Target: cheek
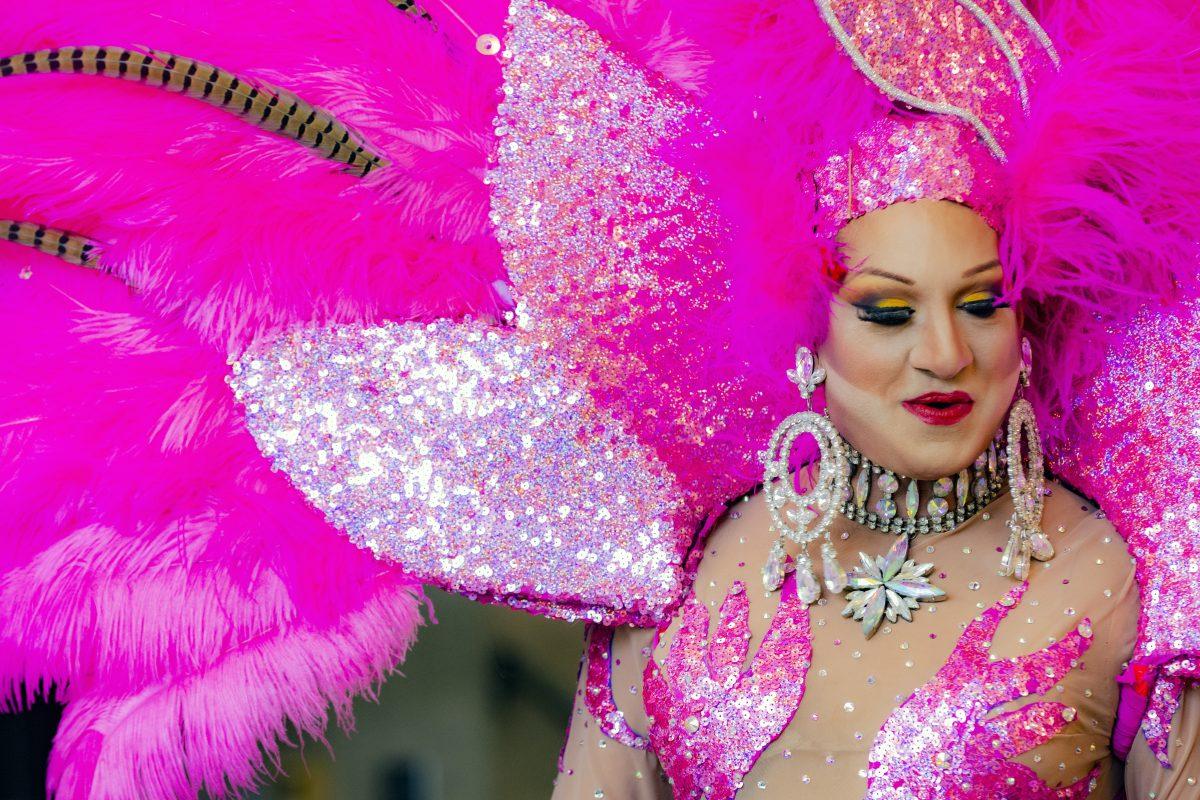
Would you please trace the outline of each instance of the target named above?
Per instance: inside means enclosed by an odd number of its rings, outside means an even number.
[[[888,387],[894,383],[904,364],[904,347],[899,336],[877,335],[868,324],[858,319],[854,308],[840,309],[831,315],[828,337],[818,351],[832,384],[843,384],[854,393],[885,395]]]
[[[1019,372],[1020,360],[1019,332],[1014,318],[1010,318],[1006,324],[980,333],[971,344],[979,371],[990,381],[995,381],[1002,384],[1004,379],[1014,376]]]

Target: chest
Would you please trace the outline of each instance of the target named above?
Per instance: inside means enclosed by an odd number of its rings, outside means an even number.
[[[915,609],[912,621],[885,621],[869,640],[856,623],[842,616],[844,601],[828,597],[809,607],[797,601],[787,585],[772,597],[748,581],[734,581],[725,596],[704,584],[652,646],[644,674],[644,698],[651,744],[679,797],[793,796],[798,785],[827,798],[1088,798],[1101,776],[1111,721],[1110,687],[1119,668],[1110,652],[1094,651],[1095,628],[1069,591],[1044,591],[1071,579],[1038,575],[1021,584],[974,566],[979,560],[946,558],[930,578],[950,588],[948,600]]]

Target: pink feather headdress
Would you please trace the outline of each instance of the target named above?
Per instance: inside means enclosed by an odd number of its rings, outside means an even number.
[[[0,504],[13,531],[0,559],[0,683],[15,706],[55,683],[68,706],[51,765],[50,787],[63,797],[219,795],[253,785],[290,724],[318,736],[330,703],[346,723],[349,697],[371,689],[398,661],[414,635],[422,581],[554,616],[651,623],[679,603],[705,532],[730,500],[762,479],[757,450],[797,400],[785,376],[798,342],[822,339],[839,256],[829,234],[840,222],[891,201],[936,196],[970,204],[997,228],[1010,293],[1021,302],[1036,352],[1034,398],[1052,466],[1099,501],[1130,543],[1146,605],[1121,724],[1168,719],[1185,681],[1196,679],[1200,637],[1181,614],[1200,597],[1188,504],[1200,501],[1196,440],[1175,435],[1197,421],[1196,246],[1200,232],[1200,71],[1196,19],[1156,1],[1034,4],[1032,25],[1013,2],[984,2],[992,27],[960,3],[828,3],[823,11],[808,0],[527,0],[243,2],[165,9],[142,0],[54,1],[11,12],[0,42],[0,95],[7,112],[0,156],[2,299],[12,355],[0,364]],[[975,82],[909,81],[905,61],[888,63],[889,39],[856,13],[874,7],[926,30],[932,19],[987,50]],[[926,57],[949,71],[949,39],[930,38]],[[831,13],[863,56],[858,64],[830,29]],[[1142,729],[1165,762],[1165,730],[1150,721]],[[863,63],[909,96],[884,94]],[[1164,325],[1183,339],[1145,335]],[[921,155],[897,172],[896,154]]]

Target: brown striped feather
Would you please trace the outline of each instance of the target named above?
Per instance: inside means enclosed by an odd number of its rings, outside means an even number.
[[[259,128],[286,136],[317,151],[322,157],[344,164],[360,176],[388,165],[389,161],[330,113],[305,101],[289,91],[262,81],[250,81],[208,63],[158,50],[139,52],[127,49],[89,46],[39,50],[0,59],[0,76],[59,72],[77,74],[98,75],[142,82],[184,94],[235,114]]]
[[[98,243],[81,235],[39,224],[34,222],[0,219],[0,238],[27,246],[48,254],[56,256],[71,264],[107,271],[98,259],[100,248]]]
[[[428,12],[413,0],[388,0],[389,3],[399,10],[424,20],[431,22],[432,18]]]

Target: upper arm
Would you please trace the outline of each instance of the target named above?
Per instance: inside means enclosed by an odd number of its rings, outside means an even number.
[[[1172,764],[1171,770],[1162,766],[1150,749],[1142,733],[1138,732],[1126,761],[1125,776],[1125,789],[1128,800],[1194,800],[1200,792],[1200,684],[1191,684],[1185,689],[1171,725],[1169,757]]]
[[[600,797],[640,800],[665,800],[672,795],[645,740],[645,715],[641,700],[640,664],[644,663],[641,639],[648,641],[652,631],[623,627],[615,629],[592,625],[588,627],[584,653],[566,741],[560,759],[552,800],[571,800]],[[637,675],[631,682],[637,692],[629,692],[631,675]]]

